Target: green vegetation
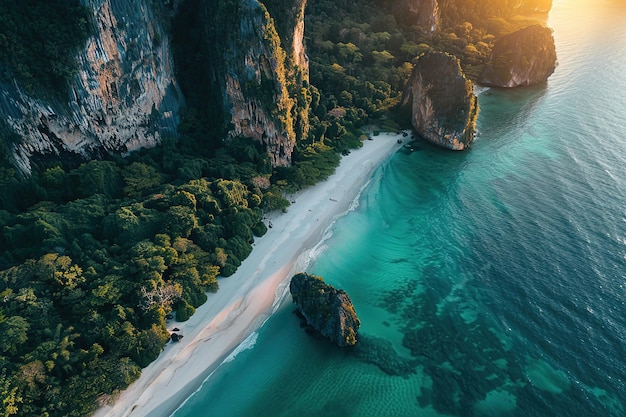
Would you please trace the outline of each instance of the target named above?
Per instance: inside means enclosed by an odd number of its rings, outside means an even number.
[[[3,336],[0,346],[0,363],[4,372],[0,377],[0,388],[7,397],[0,410],[4,415],[37,416],[43,415],[88,416],[97,406],[97,401],[111,395],[137,378],[141,369],[157,357],[167,342],[166,315],[172,311],[178,321],[185,321],[206,299],[206,292],[218,290],[218,276],[228,277],[251,252],[253,240],[267,231],[262,219],[264,209],[282,209],[288,205],[281,188],[270,180],[272,171],[267,155],[257,143],[240,139],[206,157],[197,151],[201,146],[185,135],[169,140],[159,147],[134,153],[126,158],[88,161],[74,167],[52,160],[41,159],[33,164],[33,175],[27,179],[19,178],[12,168],[1,171],[3,192],[0,202],[0,330]],[[9,146],[11,137],[3,137],[2,146]]]
[[[7,80],[14,76],[20,81],[20,85],[30,94],[53,93],[64,97],[67,92],[67,81],[75,74],[76,66],[74,55],[87,39],[91,29],[89,11],[77,0],[40,0],[22,1],[0,0],[0,67],[6,68],[1,77]]]
[[[263,190],[247,181],[199,178],[186,181],[174,180],[147,162],[161,151],[132,156],[135,161],[92,161],[67,172],[57,164],[38,173],[32,178],[31,191],[39,190],[52,200],[40,200],[24,212],[1,211],[0,254],[0,329],[3,335],[0,345],[0,362],[5,372],[0,388],[14,394],[15,399],[4,413],[17,406],[21,415],[88,415],[96,406],[96,397],[112,394],[137,378],[140,369],[156,358],[169,338],[165,316],[175,309],[178,321],[186,320],[206,299],[206,291],[217,291],[217,275],[231,275],[250,251],[254,236],[267,230],[261,225]],[[38,186],[43,182],[48,186],[45,191]]]

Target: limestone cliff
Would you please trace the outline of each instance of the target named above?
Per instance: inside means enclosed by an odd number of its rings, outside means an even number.
[[[207,22],[208,37],[214,56],[211,60],[213,68],[213,81],[217,86],[216,90],[221,92],[224,111],[231,124],[229,135],[233,137],[241,136],[251,138],[264,144],[274,166],[290,166],[292,153],[297,138],[306,135],[308,128],[306,117],[306,100],[298,101],[304,81],[308,81],[308,63],[303,45],[305,0],[293,0],[286,2],[247,0],[235,0],[230,2],[220,3],[207,2],[204,6]],[[270,10],[276,15],[276,19],[270,14]]]
[[[392,10],[395,17],[398,22],[407,25],[420,27],[424,33],[431,34],[438,30],[440,25],[440,19],[439,4],[438,0],[394,0],[392,4]]]
[[[16,82],[0,83],[0,115],[10,129],[21,136],[21,141],[14,145],[15,160],[23,173],[30,173],[30,158],[37,153],[58,153],[66,151],[87,157],[103,153],[121,153],[159,143],[164,133],[175,135],[179,109],[185,103],[174,76],[169,39],[155,15],[151,1],[139,0],[130,2],[123,0],[83,0],[83,4],[92,11],[95,33],[77,55],[78,69],[69,86],[70,95],[67,103],[57,99],[44,99],[27,94]]]
[[[553,36],[551,30],[540,25],[533,25],[504,36],[496,40],[491,56],[477,82],[486,86],[508,87],[526,86],[546,81],[556,68],[556,50]]]
[[[465,77],[461,69],[457,58],[446,53],[436,52],[429,52],[419,58],[406,85],[401,103],[401,107],[410,114],[412,124],[416,132],[425,139],[437,145],[454,150],[462,150],[469,147],[474,138],[478,107],[477,99],[473,92],[472,82]]]
[[[305,273],[300,273],[291,278],[290,291],[294,302],[307,323],[334,343],[342,347],[355,345],[357,341],[356,337],[360,324],[349,296],[342,290],[337,290],[331,286],[326,284],[322,278]]]

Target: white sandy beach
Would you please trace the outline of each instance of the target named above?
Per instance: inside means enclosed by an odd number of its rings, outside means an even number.
[[[113,404],[99,409],[94,417],[109,417],[163,417],[170,416],[175,410],[245,338],[260,326],[271,313],[277,294],[299,267],[298,258],[305,256],[322,238],[324,233],[336,217],[346,212],[375,169],[400,147],[396,140],[404,139],[401,134],[382,134],[364,142],[363,147],[342,158],[340,166],[329,179],[300,193],[285,213],[271,215],[272,226],[262,238],[256,239],[253,251],[231,277],[220,279],[218,293],[210,294],[207,300],[186,323],[171,322],[167,328],[178,327],[184,336],[181,342],[168,344],[157,360],[142,370],[141,377],[123,392]]]

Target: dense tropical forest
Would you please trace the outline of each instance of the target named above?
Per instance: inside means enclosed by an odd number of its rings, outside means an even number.
[[[307,45],[310,60],[310,80],[305,89],[310,101],[310,133],[297,144],[291,167],[273,168],[264,149],[255,142],[241,137],[223,145],[222,136],[227,128],[214,120],[217,109],[210,86],[197,81],[206,78],[191,48],[203,23],[193,11],[197,0],[188,0],[182,4],[178,16],[168,23],[173,38],[178,76],[188,101],[178,137],[166,138],[161,145],[122,157],[109,156],[87,162],[68,155],[42,155],[33,161],[33,175],[24,179],[11,164],[10,145],[18,139],[0,125],[0,394],[1,416],[87,416],[103,401],[138,378],[142,368],[156,359],[169,339],[165,318],[174,311],[176,320],[185,321],[207,298],[207,291],[218,291],[219,279],[227,279],[251,251],[254,240],[266,232],[263,213],[288,208],[287,194],[327,178],[338,164],[341,154],[359,146],[368,129],[394,130],[407,123],[392,113],[419,53],[434,49],[456,53],[470,76],[484,62],[496,37],[523,24],[523,19],[498,12],[488,19],[478,20],[490,11],[485,8],[447,6],[441,30],[429,35],[409,22],[396,21],[387,0],[358,1],[310,0],[306,13]],[[63,94],[67,79],[76,71],[72,56],[89,34],[88,12],[75,1],[2,2],[0,21],[0,63],[3,79],[15,77],[29,90]]]

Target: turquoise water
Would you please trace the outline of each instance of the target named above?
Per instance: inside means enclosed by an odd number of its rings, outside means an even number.
[[[626,5],[619,1],[586,1],[594,8],[576,8],[580,1],[555,1],[549,24],[554,28],[560,66],[545,86],[510,91],[490,90],[480,95],[479,138],[469,152],[451,153],[423,144],[414,153],[399,152],[377,170],[354,211],[338,220],[310,270],[350,294],[362,323],[357,349],[340,350],[302,330],[289,300],[173,415],[177,416],[326,416],[626,416],[626,73]]]

